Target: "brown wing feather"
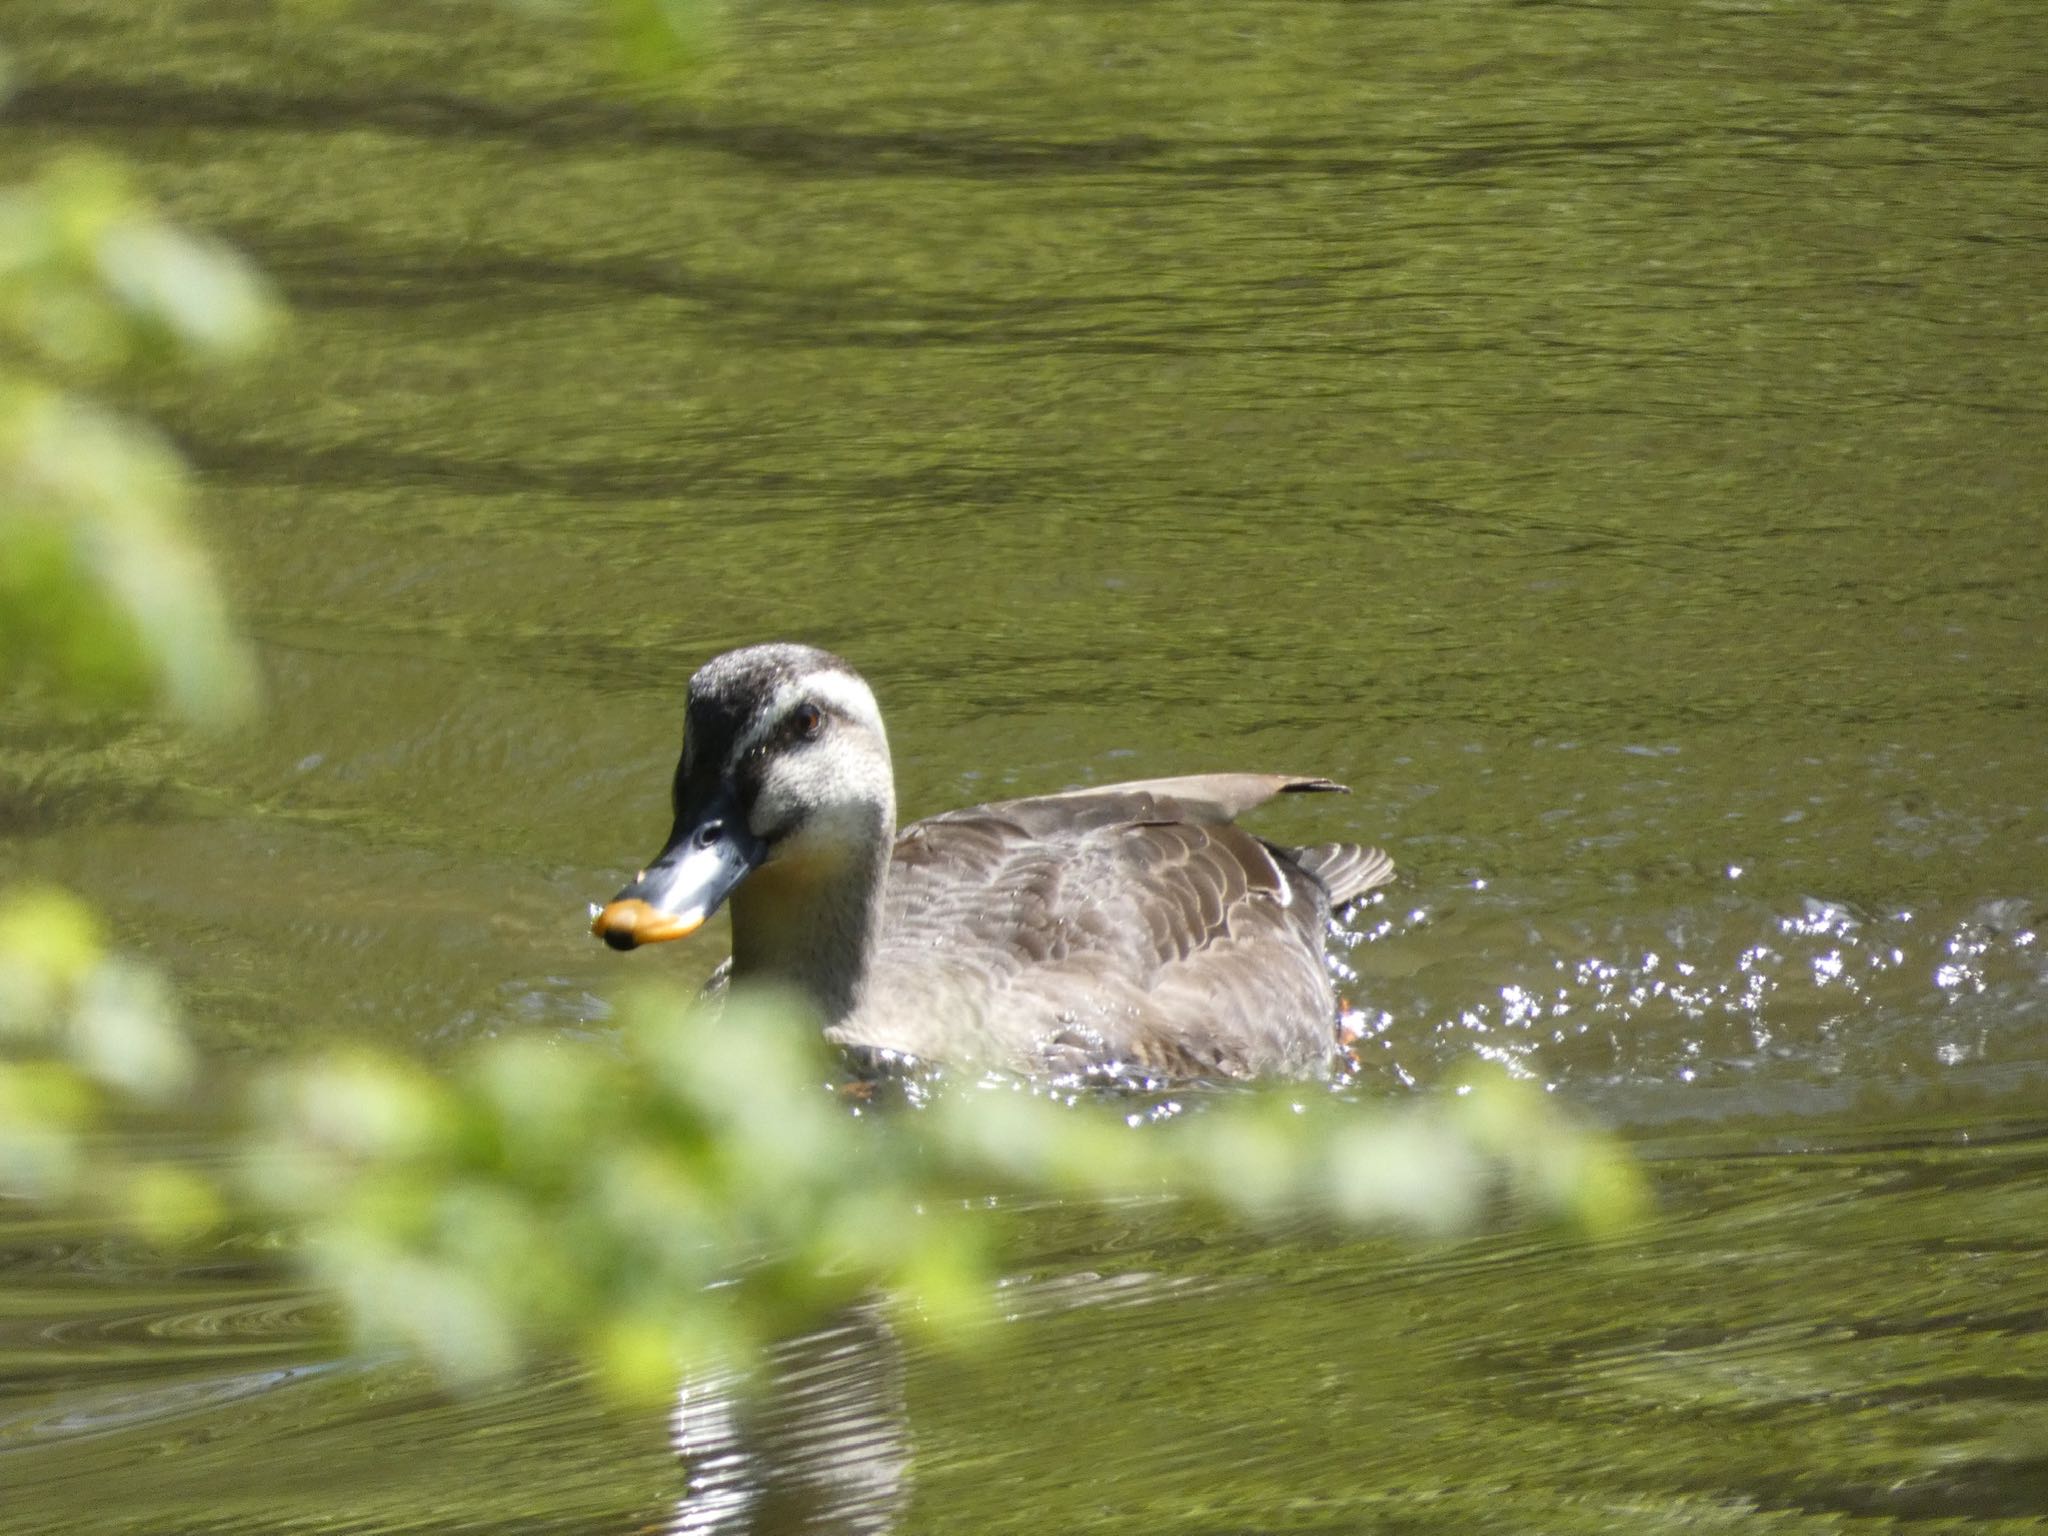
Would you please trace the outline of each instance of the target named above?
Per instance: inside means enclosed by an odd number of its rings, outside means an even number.
[[[1116,1063],[1161,1076],[1246,1076],[1270,1071],[1316,1072],[1326,1067],[1334,1046],[1335,998],[1321,958],[1330,896],[1291,856],[1231,824],[1219,811],[1251,790],[1215,781],[1240,778],[1274,790],[1311,781],[1209,775],[1192,807],[1168,791],[1184,781],[1157,781],[978,807],[917,822],[899,837],[886,886],[880,941],[863,1007],[831,1032],[844,1043],[1024,1070],[1076,1070]]]
[[[1382,849],[1355,844],[1334,843],[1281,850],[1324,886],[1333,905],[1340,907],[1391,881],[1395,873],[1394,861]]]

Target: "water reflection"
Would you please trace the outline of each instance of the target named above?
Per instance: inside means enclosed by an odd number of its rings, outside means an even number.
[[[913,1430],[905,1386],[910,1357],[878,1303],[848,1308],[825,1326],[771,1349],[751,1385],[715,1375],[692,1378],[680,1390],[672,1424],[675,1449],[688,1471],[688,1494],[678,1505],[671,1531],[698,1536],[879,1536],[896,1530],[912,1505]],[[1056,1267],[1042,1273],[1017,1274],[999,1283],[1006,1330],[1083,1308],[1122,1310],[1218,1290],[1216,1279],[1144,1269],[1106,1272]],[[1135,1202],[1137,1208],[1162,1211],[1162,1202]]]
[[[877,1307],[849,1309],[829,1325],[772,1349],[750,1388],[728,1378],[701,1377],[683,1385],[673,1418],[674,1446],[688,1469],[688,1494],[678,1507],[671,1530],[693,1536],[774,1536],[802,1532],[825,1536],[883,1536],[894,1529],[908,1502],[911,1446],[901,1343]]]

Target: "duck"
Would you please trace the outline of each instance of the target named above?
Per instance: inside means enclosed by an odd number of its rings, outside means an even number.
[[[1246,832],[1236,819],[1281,794],[1344,792],[1329,778],[1238,771],[1122,782],[975,805],[897,827],[894,772],[881,712],[869,683],[841,656],[807,645],[775,642],[728,651],[703,665],[688,681],[682,750],[671,784],[672,829],[656,857],[602,907],[593,904],[592,932],[617,951],[691,936],[724,904],[730,907],[729,986],[776,983],[810,1003],[827,1037],[857,1064],[937,1065],[1040,1077],[1104,1076],[1150,1082],[1327,1076],[1342,1058],[1341,1005],[1325,954],[1333,915],[1394,878],[1386,852],[1351,842],[1293,848]]]

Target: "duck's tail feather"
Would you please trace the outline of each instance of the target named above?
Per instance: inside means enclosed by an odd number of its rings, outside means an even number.
[[[1323,885],[1329,894],[1333,908],[1342,907],[1394,879],[1395,867],[1391,857],[1381,849],[1357,844],[1333,843],[1286,850],[1295,863]]]

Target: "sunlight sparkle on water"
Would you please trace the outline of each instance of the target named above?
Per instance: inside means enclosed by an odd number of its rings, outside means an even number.
[[[1763,1071],[1816,1083],[1841,1081],[1850,1047],[1867,1050],[1894,1038],[1892,1060],[1920,1059],[1932,1069],[1992,1067],[2037,1055],[2022,1033],[2004,1025],[2047,980],[2036,905],[2020,900],[1984,904],[1938,920],[1894,906],[1875,917],[1835,898],[1803,895],[1781,905],[1733,899],[1591,925],[1557,921],[1524,906],[1505,924],[1486,905],[1438,911],[1425,937],[1403,924],[1388,948],[1348,950],[1359,975],[1345,995],[1372,1008],[1372,1063],[1405,1086],[1427,1086],[1459,1060],[1478,1054],[1546,1082],[1726,1087]],[[1951,1031],[1914,1049],[1908,1042],[1933,1010],[1989,1009],[1981,1048]],[[1409,953],[1418,937],[1442,946],[1437,955]]]

